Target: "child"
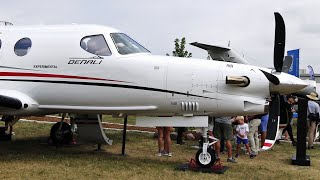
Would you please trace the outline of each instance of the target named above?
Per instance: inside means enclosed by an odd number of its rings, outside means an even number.
[[[237,137],[237,153],[235,157],[239,157],[239,152],[241,144],[242,143],[244,144],[247,150],[250,155],[250,158],[254,158],[255,156],[251,151],[249,146],[248,141],[247,135],[249,131],[248,123],[247,125],[244,121],[244,117],[242,116],[237,116],[236,119],[239,123],[239,124],[236,129]]]

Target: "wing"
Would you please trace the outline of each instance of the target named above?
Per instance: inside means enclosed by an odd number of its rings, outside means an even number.
[[[73,112],[78,112],[85,111],[83,112],[92,111],[133,111],[142,111],[153,110],[157,109],[157,106],[119,106],[115,107],[115,106],[110,107],[100,106],[79,106],[61,105],[39,105],[38,107],[39,109],[48,110],[68,111]]]
[[[44,114],[62,112],[85,113],[103,113],[118,112],[122,113],[125,112],[129,112],[150,111],[155,110],[159,107],[153,105],[145,106],[133,105],[129,106],[123,105],[125,106],[87,106],[83,105],[83,106],[79,105],[53,104],[39,104],[36,100],[25,94],[21,92],[13,90],[0,90],[0,114],[7,115],[23,115],[21,116],[27,115]]]
[[[212,59],[214,60],[230,62],[242,64],[248,64],[248,62],[241,56],[236,52],[230,48],[228,47],[224,47],[213,45],[206,44],[195,42],[189,44],[198,47],[207,51]]]

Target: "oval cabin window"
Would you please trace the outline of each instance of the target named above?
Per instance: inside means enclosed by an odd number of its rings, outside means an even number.
[[[14,47],[14,51],[17,56],[24,56],[30,51],[32,44],[31,40],[28,38],[23,38],[18,41],[17,42]]]

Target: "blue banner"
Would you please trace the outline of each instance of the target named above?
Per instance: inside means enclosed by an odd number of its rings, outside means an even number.
[[[290,68],[288,73],[297,77],[299,77],[299,49],[297,49],[293,50],[287,51],[287,55],[290,56],[292,56],[293,59],[292,64]]]

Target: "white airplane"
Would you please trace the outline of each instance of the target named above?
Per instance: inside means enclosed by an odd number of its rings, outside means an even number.
[[[266,68],[236,63],[211,61],[194,59],[152,55],[148,50],[125,34],[118,30],[106,26],[90,25],[23,26],[12,26],[7,23],[0,27],[0,114],[5,115],[3,119],[12,131],[12,126],[18,121],[21,116],[42,115],[57,113],[76,113],[74,120],[78,125],[80,135],[95,142],[112,143],[102,131],[100,114],[108,114],[118,116],[125,115],[148,116],[153,125],[166,126],[208,126],[208,116],[222,116],[260,114],[267,112],[270,105],[270,115],[274,120],[279,110],[279,95],[291,93],[298,91],[307,85],[298,78],[281,72],[282,67],[285,41],[284,36],[284,24],[280,14],[275,13],[276,23],[275,51],[274,59],[275,71]],[[211,166],[215,161],[215,156],[211,149],[207,148],[209,143],[205,140],[203,146],[196,158],[199,165],[205,167]],[[69,130],[69,125],[61,122],[54,125],[51,131],[51,136],[57,140],[64,137]],[[205,127],[202,134],[207,139]],[[273,100],[269,105],[270,95]]]

